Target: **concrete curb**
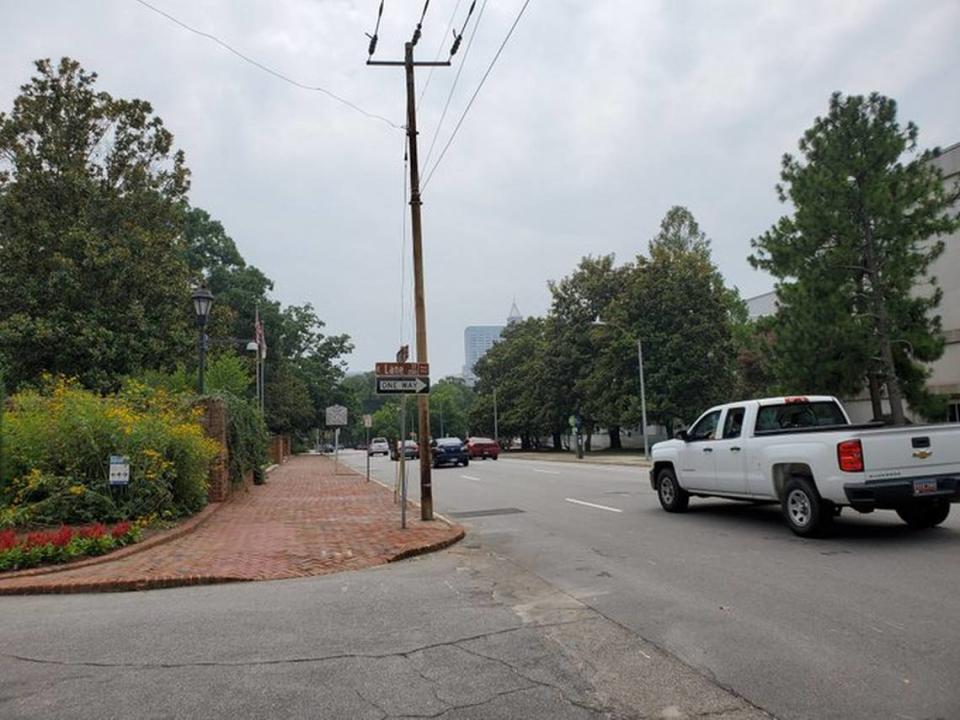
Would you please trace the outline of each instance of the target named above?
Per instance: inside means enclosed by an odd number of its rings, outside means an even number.
[[[396,554],[388,559],[387,562],[391,563],[406,559],[420,555],[438,551],[454,545],[465,537],[466,531],[462,526],[455,525],[451,525],[450,528],[456,530],[456,534],[452,537],[433,543],[413,548],[409,548]]]
[[[577,466],[578,465],[625,467],[648,469],[653,466],[649,461],[617,458],[611,459],[605,459],[601,457],[592,457],[588,455],[581,460],[574,457],[544,455],[526,454],[521,457],[510,455],[506,453],[500,455],[500,459],[515,462],[542,462]]]
[[[4,580],[47,575],[70,571],[117,560],[151,549],[177,539],[194,531],[211,517],[216,512],[229,503],[229,500],[219,503],[210,503],[201,511],[178,526],[167,531],[163,531],[145,540],[104,555],[48,566],[14,571],[0,574],[0,595],[5,594],[2,585]]]

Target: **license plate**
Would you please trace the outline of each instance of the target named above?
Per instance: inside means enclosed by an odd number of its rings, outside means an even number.
[[[938,492],[938,484],[937,480],[915,480],[913,484],[914,495],[917,496]]]

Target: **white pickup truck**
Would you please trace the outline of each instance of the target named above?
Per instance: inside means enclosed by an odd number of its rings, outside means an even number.
[[[960,502],[960,424],[884,426],[878,424],[853,426],[838,399],[828,396],[770,398],[731,403],[709,409],[687,430],[653,447],[650,480],[663,508],[671,513],[686,510],[690,497],[720,497],[760,502],[779,502],[788,525],[799,536],[825,535],[844,505],[866,514],[877,509],[894,509],[909,526],[928,529],[946,520],[952,502]]]

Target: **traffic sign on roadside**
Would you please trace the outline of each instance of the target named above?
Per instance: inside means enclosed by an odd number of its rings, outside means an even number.
[[[378,376],[376,380],[376,394],[429,394],[430,382],[429,377],[425,376],[400,377],[388,376],[384,377]]]
[[[372,415],[368,414],[363,414],[363,424],[365,428],[372,428]]]

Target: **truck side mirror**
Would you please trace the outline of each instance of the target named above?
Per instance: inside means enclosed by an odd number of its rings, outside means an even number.
[[[686,430],[680,430],[675,434],[675,438],[683,441],[687,442],[689,438]]]

